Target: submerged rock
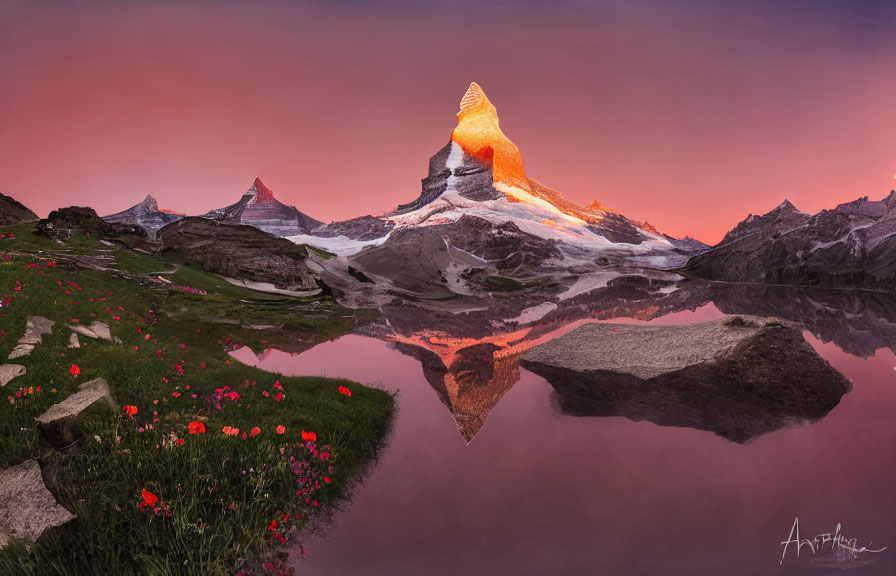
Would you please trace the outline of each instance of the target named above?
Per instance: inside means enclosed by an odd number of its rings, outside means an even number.
[[[61,525],[76,517],[60,505],[46,487],[43,480],[40,467],[36,460],[30,460],[23,463],[0,471],[0,549],[5,548],[12,540],[21,539],[37,540],[46,529]]]
[[[696,324],[669,326],[640,326],[591,323],[528,351],[520,362],[523,367],[547,379],[557,392],[561,410],[572,415],[623,416],[636,421],[648,420],[663,426],[681,426],[710,431],[739,444],[767,432],[805,422],[814,422],[828,414],[851,388],[850,382],[815,352],[797,329],[763,318],[737,316]]]

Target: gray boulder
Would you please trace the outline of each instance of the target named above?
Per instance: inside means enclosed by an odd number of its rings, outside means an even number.
[[[59,526],[76,517],[56,502],[55,497],[49,492],[44,483],[39,464],[34,459],[23,463],[0,471],[0,549],[4,548],[13,540],[20,539],[37,540],[47,528]]]
[[[523,367],[544,377],[556,390],[561,411],[574,415],[623,416],[636,421],[647,420],[663,426],[679,426],[711,431],[739,444],[769,431],[821,419],[835,407],[852,384],[814,351],[798,330],[773,320],[735,316],[698,324],[670,326],[648,326],[589,324],[528,351],[520,362]]]
[[[26,368],[23,366],[15,364],[4,364],[0,366],[0,386],[5,386],[13,379],[23,375],[26,373]]]
[[[98,402],[104,401],[112,405],[113,403],[110,390],[106,381],[102,379],[96,379],[80,385],[79,391],[59,403],[52,406],[45,412],[36,418],[39,428],[48,441],[57,446],[67,446],[76,439],[77,435],[73,425],[77,417],[85,410]]]

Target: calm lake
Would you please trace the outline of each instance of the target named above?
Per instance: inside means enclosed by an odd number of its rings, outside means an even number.
[[[896,357],[886,343],[892,323],[875,326],[858,310],[835,310],[821,323],[822,310],[813,304],[805,325],[825,328],[803,334],[819,353],[853,382],[853,388],[822,421],[767,433],[740,445],[707,431],[637,422],[620,417],[567,416],[559,412],[550,383],[519,367],[500,337],[437,339],[429,331],[387,339],[351,334],[294,356],[271,349],[258,357],[246,347],[233,353],[242,361],[288,375],[322,375],[352,379],[397,393],[398,411],[394,427],[376,465],[355,489],[351,500],[320,535],[305,537],[308,560],[295,553],[296,574],[514,574],[579,574],[696,575],[816,574],[840,568],[863,574],[896,575]],[[843,560],[790,546],[782,562],[782,551],[797,516],[802,539],[834,531],[840,522],[842,535],[869,549],[890,548],[882,552]],[[487,339],[491,367],[474,365],[456,373],[434,372],[433,357],[449,366],[463,347],[481,349]],[[654,324],[696,322],[724,316],[713,301],[651,319]],[[581,318],[538,337],[549,338],[593,319]],[[430,351],[408,355],[411,339]]]

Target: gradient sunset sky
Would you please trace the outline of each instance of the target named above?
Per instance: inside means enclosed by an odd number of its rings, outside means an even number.
[[[460,99],[471,81],[478,81],[498,110],[503,130],[521,149],[529,176],[584,205],[596,199],[634,219],[650,221],[664,232],[714,243],[748,213],[765,213],[787,197],[807,213],[860,197],[883,198],[892,187],[896,161],[896,1],[812,0],[721,2],[672,0],[611,2],[338,1],[292,2],[0,0],[0,192],[16,197],[41,215],[62,205],[91,205],[102,215],[125,209],[152,193],[165,208],[196,214],[235,202],[258,174],[281,200],[324,222],[386,212],[417,197],[429,157],[448,142]]]

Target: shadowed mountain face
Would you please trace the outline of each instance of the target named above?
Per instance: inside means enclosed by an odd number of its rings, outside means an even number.
[[[293,206],[288,206],[279,202],[274,196],[273,192],[263,184],[260,179],[256,178],[251,186],[235,204],[208,212],[202,217],[230,224],[238,224],[249,225],[276,236],[287,236],[305,234],[322,225],[322,223],[304,214]]]
[[[34,221],[38,219],[37,215],[29,209],[11,197],[6,195],[0,194],[0,226],[12,225],[27,222]]]
[[[810,216],[800,213],[789,203],[783,204],[768,214],[757,217],[751,216],[726,235],[722,243],[690,259],[683,269],[689,275],[716,280],[775,284],[808,285],[849,288],[856,287],[896,291],[896,189],[882,201],[870,201],[865,197]]]

